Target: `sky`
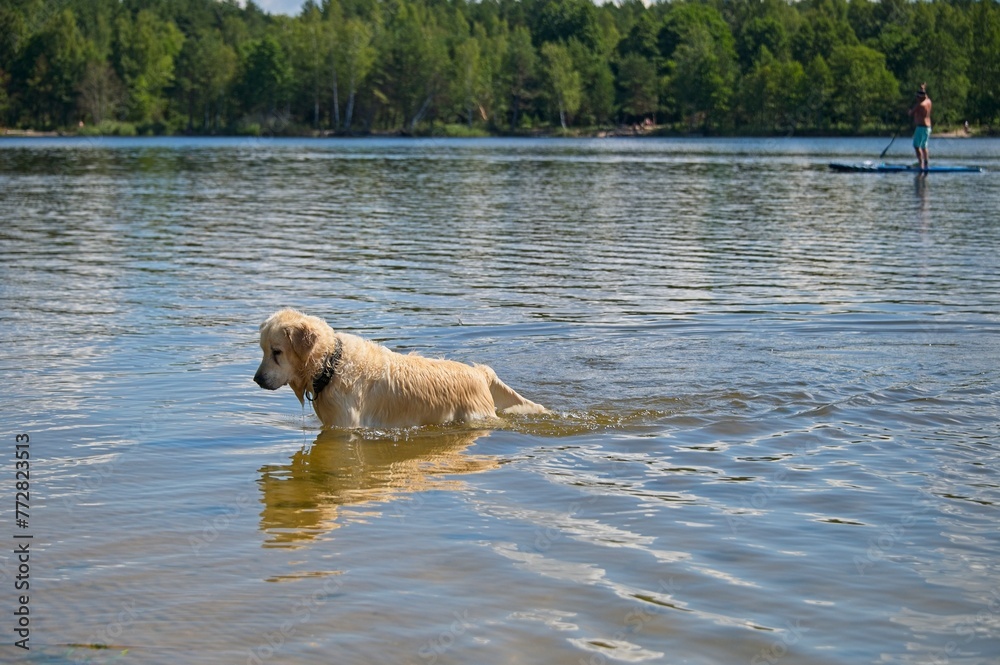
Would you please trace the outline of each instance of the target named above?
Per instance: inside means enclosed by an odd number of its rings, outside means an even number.
[[[305,0],[255,0],[255,3],[265,11],[271,14],[285,14],[293,16],[298,15]]]
[[[285,14],[294,16],[298,14],[305,0],[255,0],[255,4],[268,13],[275,14]]]

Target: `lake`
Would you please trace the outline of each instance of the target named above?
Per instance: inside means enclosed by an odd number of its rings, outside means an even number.
[[[1000,651],[1000,140],[932,138],[931,163],[979,164],[983,174],[835,174],[827,162],[877,159],[888,139],[324,140],[320,139],[65,139],[0,140],[0,328],[4,443],[0,471],[0,661],[33,663],[530,664],[676,663],[709,664],[997,663]],[[505,382],[553,413],[504,419],[493,426],[454,425],[394,431],[325,431],[287,388],[271,393],[255,386],[260,321],[288,305],[400,351],[491,365]],[[886,159],[913,162],[907,138],[899,138]]]

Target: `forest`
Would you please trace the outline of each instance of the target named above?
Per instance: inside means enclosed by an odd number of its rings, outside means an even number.
[[[976,133],[994,133],[1000,126],[1000,4],[995,0],[680,0],[647,4],[634,0],[599,5],[589,0],[308,0],[297,16],[269,15],[251,1],[221,0],[0,0],[0,127],[89,134],[306,135],[393,133],[408,135],[571,134],[638,126],[674,133],[769,135],[776,134],[860,134],[907,127],[906,111],[919,84],[926,83],[934,105],[935,129],[971,125]]]

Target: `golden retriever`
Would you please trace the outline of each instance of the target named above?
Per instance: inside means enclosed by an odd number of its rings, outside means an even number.
[[[290,309],[283,309],[270,316],[260,327],[260,343],[264,357],[253,379],[263,389],[274,390],[288,384],[302,404],[308,398],[324,426],[346,428],[396,428],[464,421],[495,419],[498,411],[507,414],[546,413],[545,408],[521,396],[501,381],[490,367],[396,353],[383,346],[357,336],[335,331],[321,319]]]

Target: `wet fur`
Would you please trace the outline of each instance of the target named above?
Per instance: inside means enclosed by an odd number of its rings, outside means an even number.
[[[403,355],[361,337],[335,331],[321,319],[288,308],[275,313],[260,326],[260,343],[264,357],[253,379],[264,389],[274,390],[288,384],[302,403],[308,397],[325,427],[360,428],[385,428],[495,419],[498,413],[545,413],[545,408],[524,398],[501,381],[490,367],[423,357],[415,354]],[[325,358],[336,348],[338,339],[341,343],[341,357],[332,380],[318,395],[312,395],[313,378],[322,371]]]

